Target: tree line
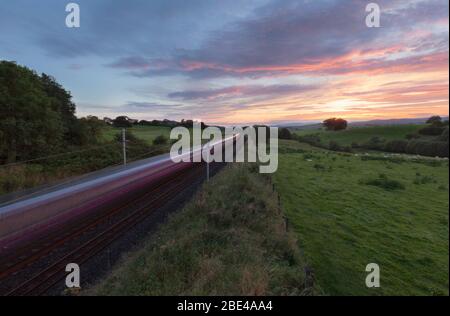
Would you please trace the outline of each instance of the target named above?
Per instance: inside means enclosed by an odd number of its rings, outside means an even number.
[[[78,119],[75,115],[76,107],[72,100],[71,94],[66,90],[51,76],[44,73],[40,75],[26,67],[18,65],[14,62],[0,61],[0,163],[11,163],[21,160],[25,160],[65,151],[71,146],[84,146],[97,143],[104,123],[96,117],[89,117]]]

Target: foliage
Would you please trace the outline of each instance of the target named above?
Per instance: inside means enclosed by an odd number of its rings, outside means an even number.
[[[288,140],[292,138],[292,135],[289,129],[287,128],[281,128],[279,132],[279,139],[284,139]]]
[[[390,140],[392,141],[388,141],[384,146],[383,150],[388,152],[399,153],[404,153],[406,152],[406,148],[408,144],[408,141],[404,140]]]
[[[33,71],[14,62],[0,61],[0,163],[11,163],[45,156],[66,151],[69,146],[82,146],[97,143],[102,123],[98,119],[90,118],[80,120],[75,117],[75,105],[71,99],[71,94],[67,91],[52,77],[46,74],[40,76]]]
[[[332,118],[325,120],[323,123],[324,127],[328,130],[333,131],[345,130],[346,129],[348,124],[346,120],[339,118]]]
[[[437,115],[438,116],[433,116],[429,118],[426,122],[428,124],[436,125],[440,125],[444,122],[442,122],[442,118],[441,117]]]
[[[405,152],[409,154],[414,154],[426,156],[437,157],[449,157],[449,146],[448,142],[436,141],[427,141],[413,140],[408,143]]]
[[[318,132],[310,130],[302,131],[296,133],[293,138],[301,142],[305,142],[316,147],[325,148],[321,140],[328,141],[328,149],[336,151],[351,151],[351,149],[364,149],[398,153],[402,153],[434,157],[448,157],[448,127],[438,126],[408,125],[400,125],[396,126],[386,126],[364,127],[351,128],[347,130],[337,133],[326,131]],[[421,136],[417,131],[430,128],[440,130],[439,137],[431,136]]]
[[[372,136],[369,141],[363,144],[362,147],[367,149],[374,150],[381,150],[384,148],[385,140],[378,136]]]
[[[160,135],[158,136],[153,140],[153,144],[156,145],[162,145],[167,144],[168,140],[164,135]]]
[[[362,182],[367,185],[377,186],[384,189],[389,191],[394,190],[404,190],[405,186],[400,182],[396,180],[390,179],[384,174],[380,174],[378,178],[377,178],[364,181]]]
[[[448,144],[449,140],[449,127],[447,126],[439,137],[438,140],[443,142],[447,142]]]
[[[441,135],[444,131],[445,129],[443,126],[431,125],[423,128],[418,131],[420,133],[418,134],[429,136],[437,136]]]
[[[9,163],[14,162],[19,158],[23,160],[50,153],[61,145],[64,137],[65,128],[61,117],[63,110],[59,108],[60,104],[56,102],[56,97],[48,95],[44,86],[43,80],[34,72],[24,67],[19,66],[11,62],[0,61],[0,129],[1,133],[0,144],[0,161],[5,161]]]
[[[113,126],[119,128],[127,128],[132,127],[132,123],[130,122],[126,116],[117,116],[113,121]]]

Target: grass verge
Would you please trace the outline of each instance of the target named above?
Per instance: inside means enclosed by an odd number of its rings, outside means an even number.
[[[202,188],[188,205],[180,212],[170,217],[169,221],[161,227],[157,235],[140,250],[125,257],[108,277],[87,293],[98,295],[305,295],[314,293],[312,276],[305,277],[305,271],[295,238],[286,229],[283,215],[278,206],[278,199],[269,178],[258,174],[257,165],[235,164],[227,167]]]

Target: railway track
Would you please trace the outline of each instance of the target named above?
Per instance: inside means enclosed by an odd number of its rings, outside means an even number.
[[[25,281],[8,290],[4,295],[14,296],[27,295],[43,295],[66,276],[65,268],[68,263],[76,263],[80,265],[88,260],[104,249],[110,244],[148,216],[155,209],[162,206],[178,193],[188,186],[204,172],[200,166],[194,166],[187,170],[179,171],[161,183],[157,184],[143,195],[124,205],[99,214],[94,218],[86,219],[72,224],[72,229],[60,235],[62,229],[55,231],[53,235],[60,236],[51,240],[45,239],[24,247],[19,250],[3,258],[0,263],[0,280],[27,268],[35,262],[45,257],[56,249],[90,231],[95,230],[97,226],[110,220],[114,217],[128,209],[133,208],[131,212],[121,216],[115,223],[111,224],[77,247],[69,251],[63,256],[57,259]]]
[[[179,172],[171,177],[155,184],[146,189],[147,192],[132,196],[127,203],[118,206],[108,210],[102,210],[91,216],[86,216],[54,230],[53,230],[35,242],[18,247],[6,254],[3,252],[0,261],[0,281],[6,277],[28,266],[37,260],[52,252],[56,248],[64,244],[70,240],[80,236],[123,211],[126,208],[136,204],[154,194],[157,189],[162,187],[183,173]]]

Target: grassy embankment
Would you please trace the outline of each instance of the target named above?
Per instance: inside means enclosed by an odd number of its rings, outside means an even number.
[[[116,165],[121,163],[123,159],[122,154],[122,144],[114,138],[122,130],[107,126],[104,130],[102,139],[98,145],[87,148],[68,148],[66,153],[48,159],[35,161],[24,164],[17,164],[9,166],[4,166],[0,165],[0,195],[8,193],[36,187],[41,185],[50,184],[70,177],[79,175],[101,169],[110,166]],[[129,161],[145,158],[165,152],[169,151],[169,145],[152,145],[153,140],[160,135],[164,135],[168,140],[170,128],[164,127],[144,126],[129,128],[128,132],[135,136],[127,144],[127,155]]]
[[[285,223],[269,178],[259,174],[255,165],[236,164],[223,170],[200,190],[191,202],[182,210],[171,217],[168,222],[162,226],[156,236],[146,243],[142,249],[126,256],[108,277],[87,294],[108,295],[291,295],[312,294],[313,290],[311,277],[305,278],[304,266],[295,240],[292,234],[286,232]]]
[[[314,268],[318,284],[327,294],[336,295],[422,295],[449,294],[449,251],[448,200],[449,171],[448,161],[429,159],[404,159],[400,157],[386,157],[382,154],[373,154],[369,156],[331,152],[294,141],[281,141],[279,169],[274,178],[281,197],[282,205],[297,235],[306,259]],[[365,286],[366,266],[370,262],[378,263],[381,270],[381,289],[369,289]]]

